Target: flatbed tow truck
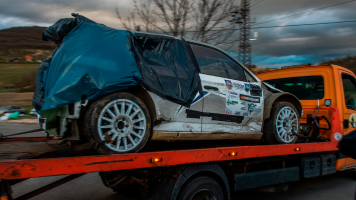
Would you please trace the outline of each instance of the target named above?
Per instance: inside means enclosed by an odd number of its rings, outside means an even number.
[[[100,172],[105,185],[114,188],[118,185],[131,184],[136,184],[147,190],[139,193],[142,199],[185,199],[195,197],[209,199],[230,199],[230,192],[247,189],[286,183],[306,178],[335,173],[337,169],[337,159],[340,158],[338,151],[339,133],[342,132],[338,108],[319,108],[330,114],[331,130],[327,131],[330,137],[329,141],[301,143],[280,145],[267,145],[258,141],[236,142],[235,146],[231,141],[217,147],[197,147],[184,150],[172,150],[175,145],[170,145],[170,150],[149,148],[140,153],[108,155],[85,155],[84,151],[94,146],[90,143],[71,146],[50,152],[43,153],[44,149],[39,144],[47,144],[57,140],[53,138],[2,138],[0,142],[2,147],[0,166],[0,200],[13,199],[10,186],[30,178],[64,175],[69,175],[64,178],[22,196],[16,198],[16,200],[28,199],[33,197],[87,173]],[[115,176],[116,182],[110,179],[110,174],[125,174],[126,178],[134,173],[141,175],[132,176],[123,182],[117,181],[121,176]],[[34,152],[20,157],[18,152],[30,151]],[[306,110],[315,108],[302,108]]]

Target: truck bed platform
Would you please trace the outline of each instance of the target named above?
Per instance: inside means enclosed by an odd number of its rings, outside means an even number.
[[[219,147],[212,147],[212,143],[206,145],[205,148],[195,145],[196,142],[190,144],[190,146],[188,141],[185,148],[190,150],[176,150],[180,146],[173,143],[168,143],[169,149],[165,147],[157,148],[157,143],[152,143],[145,148],[144,152],[127,154],[105,155],[97,155],[66,157],[31,159],[22,158],[21,160],[14,160],[21,154],[28,153],[28,150],[22,150],[31,144],[35,146],[34,151],[41,152],[53,149],[50,144],[57,140],[40,141],[46,138],[38,139],[32,138],[31,141],[19,141],[19,139],[2,139],[0,154],[0,179],[19,179],[60,175],[80,174],[85,173],[110,171],[121,170],[145,168],[160,167],[195,163],[214,162],[265,157],[281,156],[322,152],[328,152],[337,151],[338,141],[331,137],[329,142],[306,143],[271,145],[262,144],[258,141],[241,141],[234,145],[231,141],[225,142],[225,146],[222,141],[212,141]],[[332,134],[341,133],[340,120],[335,107],[332,123]]]

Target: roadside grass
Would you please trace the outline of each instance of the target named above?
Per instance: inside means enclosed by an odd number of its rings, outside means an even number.
[[[32,105],[28,105],[24,106],[19,106],[26,109],[26,116],[20,116],[19,118],[15,119],[8,119],[11,120],[25,119],[32,118],[37,118],[37,115],[30,115],[30,111],[34,108],[33,107]],[[0,118],[1,117],[5,114],[0,114]]]
[[[23,78],[23,76],[31,74],[36,72],[39,66],[38,62],[37,64],[0,64],[0,87],[3,87],[7,85],[12,85],[16,82]],[[0,92],[4,92],[6,91],[2,89]]]

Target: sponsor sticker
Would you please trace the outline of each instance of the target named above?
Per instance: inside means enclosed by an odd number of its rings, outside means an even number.
[[[246,83],[244,84],[245,86],[245,91],[248,92],[249,92],[250,88],[250,84]]]
[[[340,141],[342,138],[342,134],[338,132],[334,134],[334,136],[335,140]]]
[[[236,115],[241,116],[241,113],[237,111],[233,114]]]
[[[228,99],[227,104],[228,105],[237,105],[238,103],[239,102],[235,101]]]
[[[229,95],[228,98],[235,99],[237,99],[239,97],[235,95]]]
[[[240,94],[240,100],[242,100],[256,103],[260,103],[260,98],[258,97],[254,97]]]
[[[241,107],[241,110],[246,110],[246,107]]]
[[[352,113],[349,118],[349,122],[352,127],[355,128],[356,128],[356,113]]]
[[[256,104],[250,103],[252,104],[248,104],[248,110],[249,114],[250,114],[255,111]]]
[[[232,111],[230,109],[226,109],[226,114],[232,114]]]
[[[229,80],[225,80],[226,84],[226,88],[227,86],[228,90],[231,90],[233,86],[232,85],[231,81]]]
[[[261,112],[261,109],[259,108],[254,108],[254,111],[257,112]]]
[[[237,82],[233,82],[233,86],[234,90],[237,90],[242,91],[244,89],[244,85],[240,83]]]

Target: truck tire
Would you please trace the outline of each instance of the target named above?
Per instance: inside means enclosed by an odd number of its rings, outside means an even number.
[[[115,154],[132,153],[140,151],[145,145],[150,137],[151,131],[150,127],[151,121],[149,112],[145,104],[137,97],[129,93],[123,92],[118,92],[106,96],[92,103],[85,116],[84,123],[84,133],[87,137],[89,139],[93,140],[99,144],[97,149],[100,154]]]
[[[296,142],[299,138],[293,133],[298,133],[300,125],[300,118],[299,113],[295,107],[291,103],[287,102],[276,102],[273,106],[270,116],[265,122],[264,137],[265,141],[270,144],[292,144]]]
[[[186,200],[196,199],[215,200],[224,200],[224,193],[221,187],[218,182],[211,178],[206,176],[200,176],[191,180],[185,184],[179,193],[177,200]]]

